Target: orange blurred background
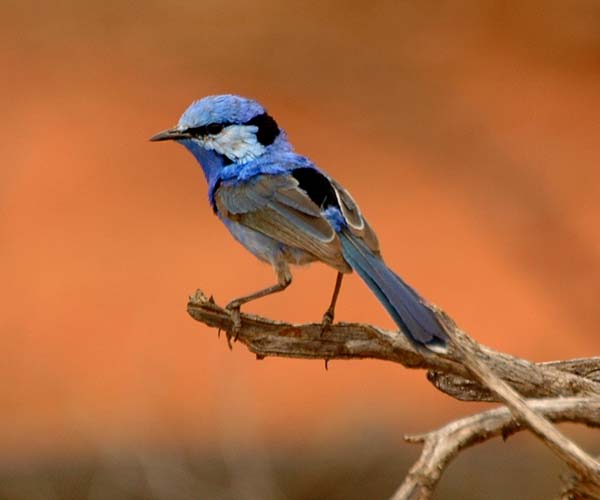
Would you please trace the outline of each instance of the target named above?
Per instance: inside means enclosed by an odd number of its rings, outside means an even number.
[[[376,457],[409,456],[376,494],[390,495],[419,450],[402,442],[403,433],[425,431],[486,406],[454,402],[429,385],[423,374],[378,361],[332,362],[327,372],[321,362],[269,358],[259,362],[240,344],[230,353],[223,338],[186,315],[187,296],[200,287],[220,303],[273,282],[273,272],[238,245],[209,210],[203,173],[184,149],[171,144],[150,144],[147,137],[173,124],[191,101],[213,93],[238,93],[260,100],[288,133],[297,150],[306,154],[350,190],[378,233],[387,262],[428,299],[446,309],[476,340],[533,361],[596,355],[599,349],[600,217],[600,5],[593,1],[467,2],[281,2],[262,0],[253,2],[2,2],[0,33],[1,92],[0,247],[2,361],[0,365],[0,462],[6,466],[4,498],[57,498],[18,488],[39,463],[81,464],[91,457],[119,457],[145,450],[198,450],[263,482],[259,463],[274,462],[278,453],[322,457],[336,449]],[[247,310],[285,321],[318,321],[327,305],[336,273],[320,264],[295,271],[295,282],[285,293],[252,304]],[[346,279],[335,319],[394,325],[357,277]],[[199,486],[189,498],[318,498],[312,495],[260,486],[248,490],[231,480],[217,494]],[[494,451],[533,446],[535,461],[548,452],[524,438]],[[365,483],[352,491],[363,499],[377,472],[363,471]],[[41,488],[60,488],[51,473]],[[445,499],[458,494],[447,485]],[[167,488],[166,498],[182,498]]]

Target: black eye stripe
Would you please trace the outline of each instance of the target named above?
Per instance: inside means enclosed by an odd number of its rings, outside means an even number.
[[[280,133],[280,130],[275,120],[266,113],[262,113],[239,125],[252,125],[258,127],[257,136],[257,141],[265,147],[273,143]],[[209,135],[217,135],[226,127],[234,124],[230,122],[222,122],[220,123],[212,123],[197,127],[190,127],[185,131],[193,137],[203,137]]]
[[[213,123],[197,127],[191,127],[186,130],[186,132],[195,137],[199,137],[209,135],[216,135],[222,131],[222,129],[228,126],[233,124],[225,122],[221,123]]]
[[[208,125],[207,124],[206,129],[207,133],[211,135],[215,135],[219,133],[223,130],[224,126],[224,124],[220,123],[213,123]]]

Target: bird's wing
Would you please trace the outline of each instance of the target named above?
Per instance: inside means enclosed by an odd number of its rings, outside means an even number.
[[[251,228],[287,245],[308,251],[318,259],[327,263],[340,270],[348,270],[348,266],[341,254],[341,244],[333,226],[321,215],[321,208],[313,202],[304,190],[300,189],[298,181],[290,174],[284,175],[258,175],[245,182],[237,184],[223,183],[215,191],[215,200],[218,211],[225,217]]]
[[[358,206],[348,191],[336,181],[334,179],[328,178],[333,188],[334,188],[340,210],[351,232],[356,236],[360,237],[371,251],[378,255],[380,254],[379,243],[376,234],[362,214]]]

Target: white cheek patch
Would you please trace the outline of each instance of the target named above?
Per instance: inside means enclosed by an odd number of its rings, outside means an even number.
[[[205,149],[214,150],[221,154],[226,156],[231,160],[238,163],[245,163],[258,157],[264,153],[265,147],[258,142],[256,134],[259,128],[253,125],[230,125],[225,128],[217,135],[204,137],[203,142]]]

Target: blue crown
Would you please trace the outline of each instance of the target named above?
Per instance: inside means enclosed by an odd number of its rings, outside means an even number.
[[[228,94],[223,95],[218,95],[208,96],[192,103],[186,110],[181,117],[178,124],[179,128],[188,128],[197,127],[210,124],[239,124],[249,122],[252,118],[265,113],[264,108],[256,101],[236,95]]]

